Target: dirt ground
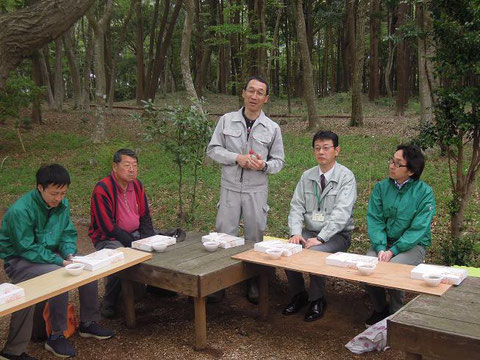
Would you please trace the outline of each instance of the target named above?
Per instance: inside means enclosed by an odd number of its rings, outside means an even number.
[[[257,320],[257,308],[245,299],[245,289],[243,284],[228,289],[226,298],[220,304],[207,304],[207,335],[208,347],[201,351],[194,351],[194,320],[193,303],[185,296],[163,297],[148,293],[142,294],[136,303],[137,328],[132,330],[126,328],[122,314],[111,320],[101,320],[104,326],[114,329],[116,333],[115,338],[105,341],[80,338],[77,333],[72,339],[76,347],[78,359],[149,359],[153,358],[168,359],[352,359],[403,359],[402,353],[390,349],[384,352],[354,355],[343,346],[357,334],[363,331],[365,316],[369,314],[371,305],[364,290],[358,285],[342,281],[328,280],[327,285],[327,294],[328,306],[324,318],[310,324],[303,321],[303,312],[286,318],[280,313],[289,299],[284,272],[277,271],[276,277],[270,279],[269,321]],[[79,235],[79,251],[85,253],[91,252],[93,248],[87,234],[87,227],[83,224],[76,224]],[[43,347],[43,342],[31,342],[27,353],[40,359],[54,358]],[[4,344],[8,331],[9,316],[0,319],[0,343]],[[77,291],[73,291],[70,296],[72,302],[78,305]],[[0,282],[8,281],[2,268],[0,275]],[[100,294],[103,294],[103,282],[99,281]]]

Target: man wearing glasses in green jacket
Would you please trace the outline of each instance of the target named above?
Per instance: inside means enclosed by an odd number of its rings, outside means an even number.
[[[426,253],[426,249],[431,243],[431,236],[430,227],[435,211],[435,202],[433,192],[430,186],[420,180],[425,164],[424,156],[418,146],[406,145],[399,145],[393,156],[389,161],[389,178],[378,183],[374,188],[370,197],[367,217],[367,229],[371,245],[367,255],[372,256],[377,256],[379,261],[390,262],[413,265],[417,265],[423,262]],[[385,289],[373,286],[365,286],[374,305],[374,312],[365,323],[367,327],[374,324],[400,309],[403,305],[404,291],[389,289],[390,301],[390,306],[387,302]]]

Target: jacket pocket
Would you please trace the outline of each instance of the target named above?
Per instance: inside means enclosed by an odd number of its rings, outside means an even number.
[[[305,193],[305,209],[307,213],[311,213],[316,210],[317,204],[317,200],[315,194],[307,191]]]
[[[338,193],[338,191],[330,191],[329,193],[325,195],[324,200],[324,210],[326,214],[330,214],[333,210],[335,205],[336,197]]]
[[[229,129],[227,128],[223,130],[223,134],[225,138],[226,149],[233,152],[242,153],[242,142],[241,137],[242,133],[241,130],[235,129]]]
[[[265,131],[261,131],[263,132],[256,132],[252,133],[253,142],[252,143],[253,151],[256,153],[261,155],[263,159],[264,161],[265,159],[266,162],[269,151],[269,147],[272,140],[272,134],[269,133]]]
[[[53,231],[48,229],[35,229],[35,240],[37,244],[47,247],[53,244],[54,240]]]

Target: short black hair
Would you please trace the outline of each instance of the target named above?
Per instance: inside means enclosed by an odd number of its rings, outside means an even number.
[[[315,142],[320,139],[328,139],[332,140],[334,147],[338,147],[339,142],[337,134],[331,131],[327,131],[319,130],[314,136],[312,142],[312,147],[316,146],[315,145]]]
[[[413,145],[402,144],[398,145],[396,151],[402,150],[402,156],[406,161],[407,169],[414,173],[410,177],[415,180],[419,179],[423,171],[425,164],[425,158],[419,146]]]
[[[37,186],[41,184],[44,190],[50,185],[61,187],[66,185],[70,185],[71,181],[68,171],[62,166],[58,164],[51,164],[49,165],[45,165],[39,168],[36,174],[36,178]]]
[[[113,158],[113,162],[116,163],[120,163],[122,159],[121,158],[122,155],[128,156],[133,158],[137,160],[138,163],[138,159],[136,154],[133,150],[124,148],[121,148],[123,149],[119,149],[114,155]]]
[[[260,82],[265,84],[266,86],[266,95],[269,95],[269,85],[267,81],[263,78],[259,76],[253,75],[255,76],[250,76],[245,84],[244,89],[245,90],[246,90],[248,85],[250,81],[255,80],[259,81]]]

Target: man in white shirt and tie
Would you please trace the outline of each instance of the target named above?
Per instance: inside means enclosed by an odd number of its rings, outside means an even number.
[[[330,131],[319,131],[314,135],[312,143],[315,158],[318,165],[304,172],[297,185],[291,201],[291,207],[288,219],[290,234],[290,243],[301,244],[308,249],[332,253],[340,251],[344,252],[348,250],[351,240],[351,232],[353,228],[353,208],[357,195],[355,177],[349,169],[335,161],[340,152],[337,134]],[[305,291],[305,283],[301,273],[292,271],[286,271],[292,300],[283,311],[283,315],[291,315],[296,313],[309,302],[308,310],[305,315],[304,321],[315,321],[322,317],[327,304],[324,296],[325,278],[318,276],[311,276],[309,292]]]

